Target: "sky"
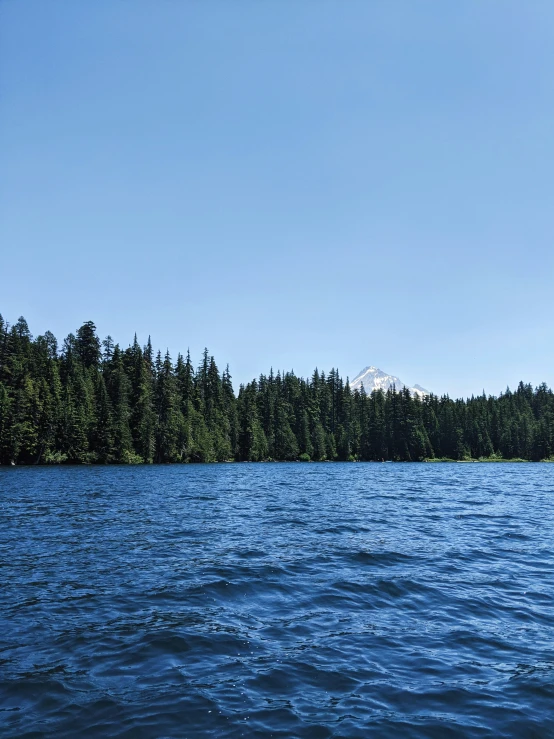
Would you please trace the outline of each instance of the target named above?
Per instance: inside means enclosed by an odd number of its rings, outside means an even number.
[[[521,381],[554,385],[554,3],[550,0],[417,0],[296,0],[93,0],[0,0],[0,313],[12,324],[23,314],[34,336],[51,329],[59,340],[88,320],[125,347],[137,336],[174,356],[189,349],[196,363],[206,345],[222,369],[229,362],[235,388],[273,367],[305,376],[335,367],[351,379],[368,364],[452,398],[500,391]]]

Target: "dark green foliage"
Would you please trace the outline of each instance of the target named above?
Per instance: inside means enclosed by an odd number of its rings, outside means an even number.
[[[10,327],[0,315],[0,464],[202,462],[284,460],[415,461],[426,459],[551,459],[554,455],[554,394],[544,384],[535,389],[522,383],[496,398],[483,395],[462,401],[432,395],[422,400],[404,391],[353,392],[335,368],[326,375],[316,370],[310,379],[299,379],[293,372],[264,375],[242,387],[235,398],[228,366],[222,373],[206,348],[196,372],[189,354],[173,363],[168,353],[154,357],[151,341],[142,349],[135,335],[133,344],[123,351],[109,336],[101,343],[91,320],[65,339],[60,353],[55,338],[49,331],[34,340],[23,317]]]
[[[111,434],[113,441],[112,452],[114,461],[121,463],[127,463],[133,458],[134,454],[131,431],[129,422],[131,414],[129,402],[129,397],[131,389],[129,379],[125,370],[122,353],[118,345],[115,345],[111,359],[104,363],[103,374],[108,395],[111,403]]]
[[[96,334],[96,326],[92,321],[88,321],[81,326],[77,332],[75,345],[77,353],[81,361],[86,368],[93,367],[97,367],[100,361],[101,352],[100,351],[100,341]]]

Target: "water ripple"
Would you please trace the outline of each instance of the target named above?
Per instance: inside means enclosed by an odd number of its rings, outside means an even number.
[[[554,465],[235,464],[206,466],[0,469],[0,734],[10,737],[344,737],[554,737]]]

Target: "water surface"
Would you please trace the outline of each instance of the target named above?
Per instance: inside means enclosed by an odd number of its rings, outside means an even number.
[[[0,470],[0,734],[9,737],[369,737],[554,737],[554,465],[532,464],[236,464],[224,465],[143,467],[21,468]]]

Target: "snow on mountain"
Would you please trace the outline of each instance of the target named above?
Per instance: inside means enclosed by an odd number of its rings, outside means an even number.
[[[370,394],[374,389],[386,391],[394,385],[397,391],[403,390],[406,386],[398,377],[387,374],[378,368],[371,366],[365,368],[349,383],[352,390],[359,389],[363,386],[367,394]],[[418,395],[420,398],[431,394],[418,384],[412,387],[408,387],[408,389],[412,395]]]

